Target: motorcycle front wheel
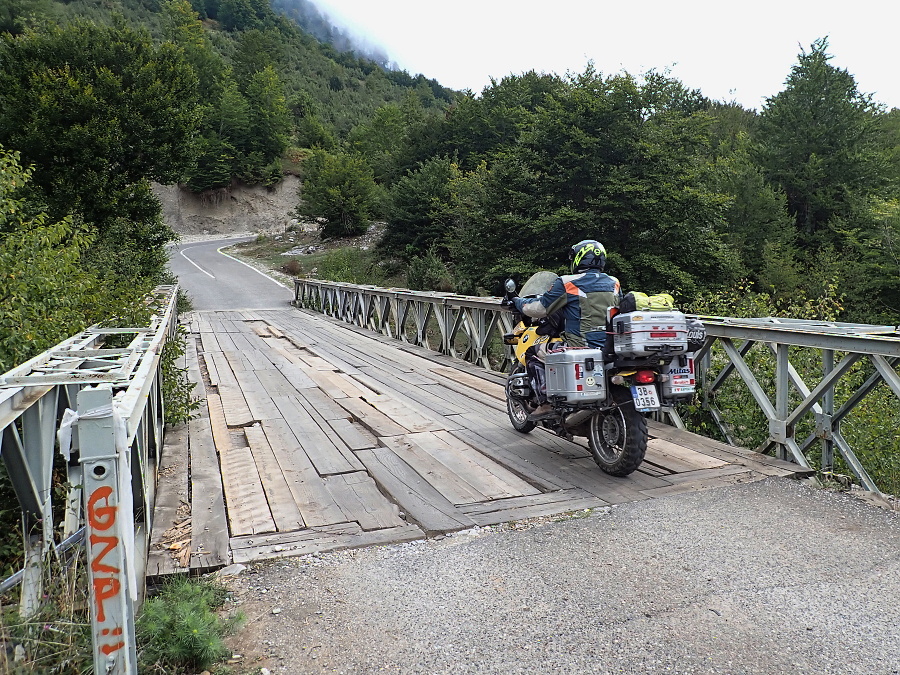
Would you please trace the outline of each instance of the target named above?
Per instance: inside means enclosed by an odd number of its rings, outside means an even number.
[[[633,400],[628,389],[617,386],[612,388],[612,395],[616,405],[610,409],[598,412],[589,420],[588,437],[589,444],[594,460],[605,473],[619,477],[624,477],[636,470],[643,460],[647,449],[648,433],[645,417],[635,409]]]
[[[513,398],[507,393],[506,397],[508,417],[514,429],[522,433],[529,433],[536,427],[536,423],[528,420],[527,417],[530,411],[526,407],[522,400]],[[517,374],[524,371],[524,367],[518,366],[511,374]]]

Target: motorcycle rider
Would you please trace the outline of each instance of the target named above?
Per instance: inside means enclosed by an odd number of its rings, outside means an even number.
[[[563,327],[562,337],[567,345],[573,347],[582,347],[586,344],[584,336],[588,331],[605,331],[608,308],[617,307],[621,299],[621,288],[618,279],[605,273],[606,261],[606,248],[599,242],[592,239],[585,239],[572,246],[568,252],[571,274],[559,277],[548,291],[533,298],[513,298],[512,302],[520,313],[539,320],[561,311]],[[546,347],[542,344],[529,363],[536,386],[536,393],[539,404],[527,417],[531,421],[547,419],[555,415],[546,397],[545,368]]]

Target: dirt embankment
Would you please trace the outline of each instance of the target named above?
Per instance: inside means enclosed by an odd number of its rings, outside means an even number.
[[[183,235],[208,235],[253,232],[283,232],[295,217],[293,212],[299,202],[298,191],[300,183],[298,177],[287,175],[276,187],[253,186],[237,183],[232,186],[198,194],[177,186],[152,185],[154,192],[162,202],[165,221],[176,232]]]

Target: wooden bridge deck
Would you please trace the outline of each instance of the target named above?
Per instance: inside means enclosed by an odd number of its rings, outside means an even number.
[[[651,498],[777,476],[793,476],[800,467],[652,422],[646,462],[628,478],[612,478],[598,470],[585,446],[561,439],[540,429],[524,436],[510,428],[503,398],[502,376],[298,309],[192,313],[188,318],[187,368],[203,401],[199,418],[168,434],[159,466],[159,480],[148,573],[153,576],[327,550],[412,540],[454,530]]]

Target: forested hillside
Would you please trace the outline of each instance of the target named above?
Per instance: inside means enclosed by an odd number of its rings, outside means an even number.
[[[802,51],[779,91],[758,112],[708,98],[662,72],[601,74],[592,68],[571,76],[531,72],[502,77],[480,92],[452,92],[424,76],[386,69],[385,63],[336,48],[353,46],[305,0],[278,0],[275,11],[266,0],[72,0],[9,0],[0,11],[0,136],[4,163],[1,255],[10,263],[45,255],[48,267],[28,266],[4,279],[0,295],[17,300],[3,317],[0,367],[10,365],[85,322],[121,309],[121,299],[160,280],[164,267],[163,245],[174,236],[163,224],[148,182],[180,183],[199,193],[225,189],[236,180],[271,185],[292,171],[305,181],[298,207],[308,215],[326,218],[325,237],[359,234],[373,218],[387,221],[386,233],[371,269],[408,269],[410,286],[493,293],[506,275],[525,276],[538,267],[560,270],[567,244],[590,236],[607,244],[612,268],[627,288],[673,292],[682,303],[738,287],[764,294],[772,313],[804,305],[809,313],[849,320],[895,323],[900,300],[895,244],[900,230],[900,110],[887,110],[858,89],[851,74],[833,65],[824,38]],[[45,280],[56,272],[50,260],[71,260],[83,281],[63,297]]]
[[[286,171],[299,172],[310,147],[336,150],[387,106],[419,119],[442,116],[457,94],[422,76],[388,70],[381,64],[323,42],[260,0],[125,0],[121,2],[33,0],[11,0],[0,5],[0,195],[0,257],[4,262],[0,293],[5,308],[0,318],[0,372],[85,326],[113,314],[127,312],[129,305],[165,276],[165,244],[175,237],[161,220],[159,203],[149,189],[150,182],[179,183],[199,193],[226,188],[235,180],[272,186]],[[321,35],[341,46],[351,46],[336,28]]]

